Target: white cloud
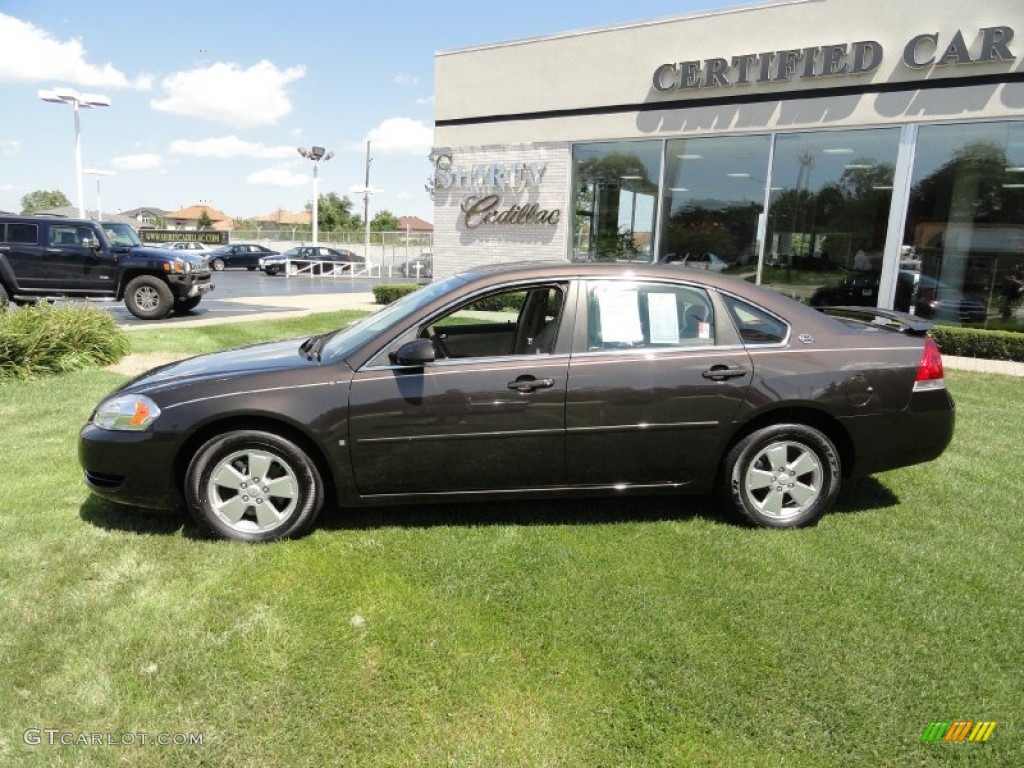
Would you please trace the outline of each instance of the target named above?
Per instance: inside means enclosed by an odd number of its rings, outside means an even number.
[[[15,189],[15,185],[7,183],[9,184],[6,184],[0,185],[0,191],[11,191]]]
[[[429,95],[431,96],[418,98],[414,101],[417,105],[426,106],[435,104],[435,99],[433,95]]]
[[[397,199],[405,201],[413,198],[413,196],[410,192],[406,191],[402,191],[397,195]]]
[[[286,165],[279,165],[252,173],[246,178],[246,182],[251,185],[256,185],[286,187],[293,187],[308,184],[310,180],[308,175],[297,173]]]
[[[181,139],[173,141],[169,148],[170,153],[200,157],[224,158],[239,157],[246,157],[264,159],[273,159],[297,156],[297,149],[293,146],[267,146],[261,142],[252,142],[243,140],[234,135],[206,139],[195,141]]]
[[[23,146],[23,142],[19,140],[0,140],[0,154],[10,156],[19,154]]]
[[[155,110],[224,123],[242,129],[274,123],[292,110],[292,104],[286,90],[286,85],[305,76],[305,67],[298,66],[280,70],[271,62],[264,60],[244,70],[233,63],[217,63],[210,66],[174,73],[160,83],[167,97],[151,99],[150,105]]]
[[[433,128],[419,121],[406,118],[399,117],[386,119],[368,133],[368,138],[372,143],[372,152],[378,152],[382,154],[427,154],[433,145]]]
[[[127,171],[147,171],[159,169],[163,166],[163,159],[160,154],[146,153],[127,155],[113,158],[111,164],[116,168]]]
[[[132,80],[110,63],[96,65],[86,61],[86,51],[81,39],[59,40],[46,30],[12,16],[0,13],[0,73],[0,82],[35,82],[56,80],[66,84],[112,88],[133,88],[147,91],[152,85],[152,76],[143,74]]]
[[[393,82],[400,86],[406,87],[407,86],[414,86],[419,84],[419,80],[418,76],[405,73],[399,73],[394,76]]]

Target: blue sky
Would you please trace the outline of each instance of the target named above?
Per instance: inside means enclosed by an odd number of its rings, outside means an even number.
[[[115,172],[100,179],[103,208],[111,212],[147,205],[171,210],[203,202],[236,217],[251,217],[283,209],[300,211],[312,197],[311,165],[294,150],[316,143],[337,153],[320,171],[320,191],[350,196],[361,213],[361,196],[350,190],[363,185],[366,139],[373,141],[371,217],[379,209],[432,220],[432,204],[423,187],[431,168],[426,157],[432,142],[434,55],[437,51],[681,14],[739,4],[722,0],[589,0],[585,3],[520,0],[510,4],[454,1],[378,3],[278,2],[219,3],[183,0],[173,3],[60,0],[0,0],[0,210],[20,211],[20,197],[36,189],[59,189],[75,202],[73,113],[69,106],[40,101],[38,90],[62,87],[109,96],[112,106],[81,111],[83,166]],[[96,206],[96,176],[85,176],[85,206]]]

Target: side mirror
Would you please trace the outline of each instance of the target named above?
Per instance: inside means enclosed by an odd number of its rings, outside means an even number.
[[[432,342],[428,339],[421,338],[404,344],[396,350],[390,353],[389,357],[394,364],[402,366],[421,367],[436,360],[436,353]]]

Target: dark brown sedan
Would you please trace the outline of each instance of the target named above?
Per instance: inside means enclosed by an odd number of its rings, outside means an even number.
[[[785,528],[811,524],[832,506],[843,478],[929,461],[941,454],[953,435],[954,405],[945,387],[939,350],[916,324],[879,316],[878,322],[834,318],[736,278],[664,265],[535,264],[484,268],[431,284],[351,326],[312,338],[263,344],[201,356],[155,369],[123,386],[100,404],[81,434],[79,452],[89,488],[109,500],[146,507],[188,506],[195,518],[220,536],[254,542],[294,536],[308,530],[323,507],[520,496],[644,492],[720,493],[723,503],[756,525]]]

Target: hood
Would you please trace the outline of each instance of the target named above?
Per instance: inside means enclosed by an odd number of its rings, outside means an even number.
[[[229,378],[278,370],[289,370],[315,368],[322,364],[316,360],[310,360],[298,350],[303,339],[297,338],[284,341],[263,343],[197,356],[152,369],[124,385],[120,391],[147,392],[167,389],[212,379]]]

